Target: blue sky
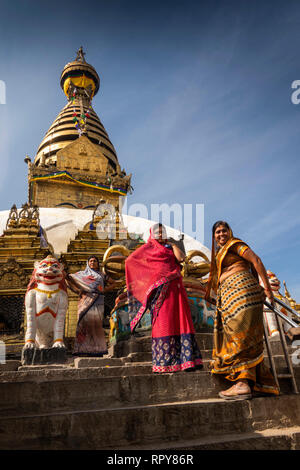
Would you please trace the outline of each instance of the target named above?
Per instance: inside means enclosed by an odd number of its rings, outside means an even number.
[[[167,1],[74,1],[69,3],[25,1],[9,2],[5,0],[1,2],[0,29],[0,79],[6,83],[6,105],[0,105],[0,174],[1,210],[9,209],[14,202],[19,206],[27,199],[26,167],[24,160],[26,153],[33,159],[44,134],[67,101],[59,85],[60,74],[65,64],[75,58],[77,49],[82,45],[88,62],[96,68],[101,80],[100,90],[92,104],[103,123],[116,149],[121,166],[133,175],[134,193],[128,198],[128,204],[142,203],[148,206],[153,203],[205,204],[204,243],[210,248],[210,228],[217,219],[226,219],[231,225],[235,235],[245,240],[262,259],[265,265],[286,282],[292,295],[300,302],[300,158],[300,106],[291,102],[292,82],[300,78],[300,5],[298,1]]]

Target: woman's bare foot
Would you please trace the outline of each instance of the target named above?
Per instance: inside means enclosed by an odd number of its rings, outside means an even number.
[[[219,396],[224,399],[233,400],[247,399],[252,397],[251,390],[249,386],[248,381],[238,381],[238,382],[228,389],[219,393]]]

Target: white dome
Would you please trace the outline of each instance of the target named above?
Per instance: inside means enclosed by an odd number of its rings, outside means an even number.
[[[79,230],[82,230],[87,223],[92,220],[93,210],[86,210],[62,208],[39,208],[40,223],[47,236],[48,241],[52,246],[56,255],[66,252],[69,242],[76,237]],[[123,222],[129,233],[139,234],[143,240],[147,241],[149,235],[150,227],[157,222],[146,219],[122,214]],[[184,234],[184,239],[183,241],[186,252],[193,250],[198,250],[203,252],[210,260],[210,250],[198,241],[188,235]],[[0,233],[3,234],[10,211],[0,211]],[[179,239],[180,234],[179,230],[166,226],[167,236],[175,239]]]

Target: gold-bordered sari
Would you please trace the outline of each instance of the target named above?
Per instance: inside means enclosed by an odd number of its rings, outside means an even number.
[[[212,269],[212,286],[217,292],[217,305],[214,323],[214,344],[211,367],[211,373],[225,375],[225,378],[231,381],[237,381],[243,379],[249,379],[253,384],[253,390],[266,393],[278,394],[279,392],[274,379],[270,371],[264,364],[264,350],[263,305],[264,297],[263,288],[259,285],[257,274],[251,264],[252,272],[245,270],[234,273],[220,283],[220,278],[222,271],[222,265],[226,255],[230,255],[229,251],[235,244],[239,244],[238,252],[240,257],[249,247],[242,240],[232,237],[218,252],[214,260],[214,269]],[[239,256],[235,254],[235,260]]]

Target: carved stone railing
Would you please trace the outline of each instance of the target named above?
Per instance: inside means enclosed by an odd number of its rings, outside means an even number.
[[[17,205],[13,205],[10,211],[8,219],[6,225],[5,234],[9,234],[11,235],[18,232],[26,230],[37,234],[39,231],[40,223],[38,206],[31,206],[27,203],[24,203],[21,208],[19,212],[16,206]]]

